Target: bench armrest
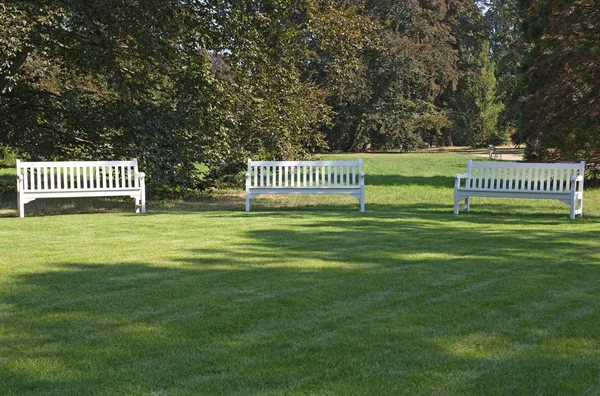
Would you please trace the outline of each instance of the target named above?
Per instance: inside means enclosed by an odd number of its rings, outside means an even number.
[[[251,177],[250,173],[246,172],[245,174],[245,178],[248,179]]]
[[[580,175],[576,176],[572,176],[570,179],[572,183],[572,189],[582,191],[583,189],[583,185],[584,177],[583,175]],[[578,181],[580,184],[579,183],[580,188],[578,190],[577,185]]]
[[[17,174],[17,192],[23,191],[22,190],[24,186],[24,176],[23,174],[19,174],[18,176]]]
[[[143,172],[139,172],[135,174],[135,177],[140,179],[141,180],[145,178],[145,173]]]
[[[469,176],[468,172],[464,174],[456,174],[454,175],[455,179],[455,189],[460,189],[461,179],[467,179]]]
[[[365,176],[364,172],[360,172],[360,176],[359,174],[360,178],[364,178]]]

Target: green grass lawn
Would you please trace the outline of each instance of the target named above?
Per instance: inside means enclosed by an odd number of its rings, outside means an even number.
[[[468,156],[453,153],[363,155],[366,178],[366,213],[359,213],[357,199],[337,196],[271,196],[253,200],[253,213],[243,213],[243,191],[228,191],[198,202],[150,202],[146,216],[133,214],[133,200],[41,201],[29,204],[26,219],[15,219],[13,196],[4,197],[0,231],[0,394],[246,394],[250,393],[389,394],[600,394],[600,190],[585,189],[584,219],[568,220],[568,206],[552,201],[473,198],[471,212],[452,215],[453,173],[464,172]],[[79,214],[57,215],[62,207]]]

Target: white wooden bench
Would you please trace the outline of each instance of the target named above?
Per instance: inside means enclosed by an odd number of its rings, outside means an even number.
[[[262,194],[348,194],[359,199],[360,204],[360,211],[364,212],[364,174],[362,170],[362,158],[355,161],[253,161],[248,158],[248,170],[246,174],[246,212],[250,211],[250,200]]]
[[[101,197],[122,196],[129,196],[136,199],[136,212],[146,212],[145,197],[145,174],[138,171],[137,158],[129,161],[76,161],[54,162],[22,162],[17,159],[17,193],[19,217],[25,217],[24,204],[39,198]]]
[[[473,162],[469,159],[466,174],[455,174],[454,203],[454,213],[458,214],[461,209],[469,211],[470,207],[470,197],[476,196],[485,197],[555,199],[570,205],[570,218],[574,219],[576,215],[582,216],[583,210],[583,186],[585,166],[585,162],[575,163],[528,163],[506,162]],[[465,203],[460,206],[460,201],[464,199]]]

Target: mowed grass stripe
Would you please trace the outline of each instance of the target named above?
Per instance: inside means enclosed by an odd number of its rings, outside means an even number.
[[[474,199],[471,213],[452,214],[452,174],[463,171],[467,157],[451,154],[365,155],[367,179],[367,213],[359,213],[357,200],[315,196],[259,197],[252,213],[244,214],[242,198],[238,210],[231,211],[229,193],[225,211],[214,210],[216,196],[204,207],[203,202],[156,204],[145,217],[126,212],[52,216],[0,219],[0,324],[0,388],[11,394],[265,393],[404,394],[460,393],[480,394],[595,393],[600,387],[599,303],[600,253],[597,242],[599,210],[587,202],[598,202],[598,190],[587,190],[584,219],[568,220],[568,206],[547,201]]]

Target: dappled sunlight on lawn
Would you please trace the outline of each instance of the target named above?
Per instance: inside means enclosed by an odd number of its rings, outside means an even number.
[[[127,212],[0,219],[0,294],[0,385],[17,393],[91,394],[189,393],[246,394],[257,393],[412,394],[526,394],[583,393],[600,388],[600,299],[599,209],[591,207],[582,220],[570,221],[564,204],[523,200],[474,200],[471,213],[452,214],[452,189],[441,187],[446,172],[464,164],[451,157],[443,170],[425,162],[426,171],[410,173],[427,157],[407,155],[411,164],[390,163],[387,155],[370,156],[366,164],[385,177],[367,191],[366,213],[360,213],[355,199],[297,197],[257,200],[256,210],[249,214],[234,208],[239,196],[230,196],[231,210],[201,203],[172,203],[141,216]],[[405,184],[413,176],[421,182]]]

